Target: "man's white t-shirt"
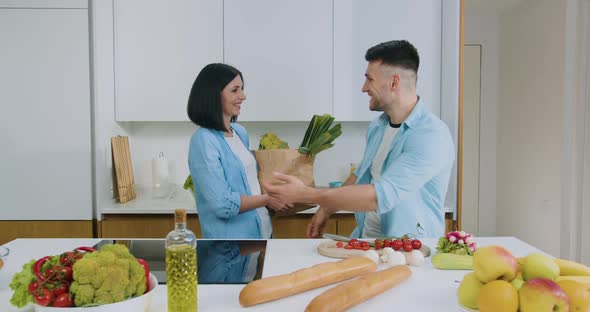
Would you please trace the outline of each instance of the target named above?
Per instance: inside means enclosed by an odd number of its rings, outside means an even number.
[[[233,152],[241,161],[245,169],[249,186],[251,191],[251,195],[261,195],[261,191],[257,173],[257,164],[255,158],[242,142],[238,136],[234,134],[232,137],[224,137]],[[263,239],[269,239],[272,233],[272,224],[267,209],[264,207],[260,207],[256,209],[262,226],[261,229]]]
[[[371,184],[380,179],[383,164],[390,150],[390,147],[399,127],[388,126],[385,130],[381,144],[374,158],[370,168],[372,179]],[[369,211],[365,215],[363,231],[361,237],[366,238],[378,238],[382,237],[381,226],[381,216],[375,211]]]

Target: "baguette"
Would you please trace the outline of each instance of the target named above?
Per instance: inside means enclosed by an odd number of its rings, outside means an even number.
[[[410,277],[411,271],[407,265],[398,265],[385,270],[370,273],[353,280],[346,282],[329,289],[316,297],[309,303],[305,310],[306,312],[339,311],[344,311],[349,308],[361,303],[401,283]]]
[[[239,296],[239,301],[242,306],[246,307],[282,298],[309,290],[321,287],[375,271],[378,268],[374,261],[364,257],[356,257],[339,261],[323,263],[286,274],[269,277],[251,282],[242,289]]]

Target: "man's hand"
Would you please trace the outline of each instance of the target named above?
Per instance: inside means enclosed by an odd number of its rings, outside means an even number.
[[[326,208],[320,207],[315,214],[312,219],[310,224],[308,224],[307,229],[307,238],[320,238],[322,235],[327,222],[330,217],[332,213]]]
[[[307,195],[312,189],[308,187],[297,177],[275,172],[273,175],[275,179],[269,183],[263,183],[263,187],[268,194],[282,202],[289,203],[300,202],[304,202]]]

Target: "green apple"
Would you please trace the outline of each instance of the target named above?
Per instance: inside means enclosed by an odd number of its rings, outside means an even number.
[[[522,286],[519,292],[519,303],[521,312],[541,312],[545,311],[560,312],[569,311],[569,299],[565,292],[560,287],[557,283],[549,279],[543,278],[534,278],[526,281]]]
[[[474,271],[465,275],[458,289],[457,295],[460,304],[466,307],[473,309],[477,309],[477,297],[481,288],[485,284],[476,277]]]
[[[555,281],[560,274],[560,268],[551,257],[538,253],[533,253],[535,254],[530,254],[525,257],[522,267],[522,274],[525,281],[530,279],[537,278],[544,278],[549,279]]]
[[[518,264],[516,258],[506,249],[500,246],[486,246],[480,248],[475,252],[473,260],[473,268],[476,275],[479,280],[485,283],[494,280],[501,279],[507,281],[511,281],[516,277],[518,269]]]

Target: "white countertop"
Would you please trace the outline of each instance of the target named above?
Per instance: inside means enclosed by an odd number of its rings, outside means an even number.
[[[393,305],[395,311],[435,311],[440,312],[461,311],[456,302],[456,291],[460,280],[469,271],[453,270],[438,270],[433,268],[428,257],[422,267],[411,267],[413,273],[411,277],[400,285],[353,308],[349,311],[390,311]],[[80,246],[96,244],[101,239],[18,239],[5,244],[11,251],[4,268],[0,272],[0,311],[32,311],[31,307],[17,310],[8,303],[12,293],[8,286],[14,273],[20,271],[22,265],[34,258],[39,258],[46,255],[55,254]],[[198,301],[199,311],[303,311],[311,299],[334,285],[328,286],[253,307],[244,308],[239,305],[238,298],[243,285],[198,285]],[[263,272],[263,277],[287,273],[322,262],[338,260],[319,255],[315,249],[324,240],[310,239],[274,239],[268,241]],[[512,237],[492,237],[488,238],[475,238],[479,246],[494,244],[503,246],[509,250],[517,257],[541,251],[524,242]],[[159,285],[155,291],[150,312],[166,311],[166,285]],[[423,243],[434,249],[436,239],[422,239]],[[385,269],[385,265],[381,264],[378,269]]]

